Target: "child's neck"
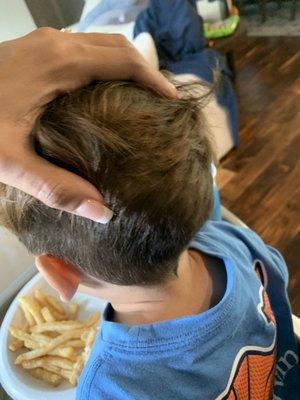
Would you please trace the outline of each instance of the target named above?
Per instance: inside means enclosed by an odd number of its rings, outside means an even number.
[[[118,287],[118,293],[110,293],[110,301],[114,310],[113,318],[115,322],[123,323],[129,325],[136,325],[156,322],[179,318],[185,316],[197,314],[207,310],[219,302],[225,292],[226,282],[226,273],[221,261],[210,257],[205,256],[195,251],[190,250],[184,252],[180,258],[178,268],[178,276],[164,284],[160,286],[152,287]]]

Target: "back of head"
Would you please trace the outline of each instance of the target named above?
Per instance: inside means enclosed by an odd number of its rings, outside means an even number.
[[[210,173],[212,154],[200,102],[182,91],[182,99],[176,100],[163,98],[131,82],[98,82],[69,94],[63,95],[51,102],[37,122],[32,134],[38,154],[46,159],[79,175],[93,184],[102,194],[106,203],[114,212],[114,218],[105,225],[50,208],[28,195],[16,189],[2,186],[0,215],[2,223],[16,234],[30,252],[38,255],[46,253],[68,261],[93,276],[111,283],[126,285],[147,285],[162,282],[176,270],[179,255],[187,246],[192,237],[208,218],[212,201],[212,181]]]

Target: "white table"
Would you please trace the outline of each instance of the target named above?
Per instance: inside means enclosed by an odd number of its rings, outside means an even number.
[[[0,228],[0,325],[10,301],[24,285],[37,271],[34,262],[33,256],[29,254],[23,245],[13,235],[3,228]],[[4,391],[0,384],[0,400],[10,400],[10,398]]]
[[[16,237],[6,230],[0,227],[0,325],[2,320],[1,316],[10,299],[12,298],[37,271],[34,265],[34,260],[33,256],[29,254],[25,247],[16,239]]]

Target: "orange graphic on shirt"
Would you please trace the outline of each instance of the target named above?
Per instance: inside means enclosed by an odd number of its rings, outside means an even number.
[[[276,365],[276,336],[270,347],[266,349],[252,346],[247,347],[239,354],[234,363],[233,369],[234,373],[230,380],[228,389],[215,399],[218,400],[271,400],[273,396],[273,389]],[[272,323],[276,325],[275,319],[270,304],[267,293],[261,288],[261,292],[262,302],[258,305],[258,310],[265,319],[267,324]],[[258,277],[264,282],[262,278],[264,275],[261,269],[261,263],[256,263],[255,267]]]

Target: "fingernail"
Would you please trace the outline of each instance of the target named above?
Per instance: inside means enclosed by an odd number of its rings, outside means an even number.
[[[112,218],[113,216],[113,212],[108,208],[99,202],[94,200],[86,200],[75,210],[75,214],[103,224],[107,224]]]
[[[177,99],[179,98],[178,92],[177,89],[173,84],[169,83],[169,87],[172,94],[172,98],[173,97]]]

